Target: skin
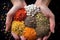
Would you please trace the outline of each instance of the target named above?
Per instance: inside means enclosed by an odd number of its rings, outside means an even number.
[[[35,4],[38,5],[42,5],[43,4],[47,6],[48,7],[50,2],[52,1],[50,0],[36,0]]]
[[[42,0],[42,3],[47,6],[49,6],[49,3],[52,1],[50,0]]]
[[[11,0],[12,4],[13,4],[12,8],[8,11],[6,19],[6,31],[8,31],[10,27],[12,20],[12,18],[16,11],[25,6],[26,5],[25,1],[15,0]]]
[[[13,4],[12,8],[8,11],[6,19],[6,27],[5,31],[8,32],[9,31],[11,26],[12,18],[14,16],[15,12],[21,8],[23,8],[26,4],[24,0],[11,0],[12,4]],[[24,40],[24,38],[23,36],[19,37],[21,36],[14,34],[16,33],[11,32],[13,36],[15,39],[16,40],[20,40],[21,37],[22,40]],[[22,39],[22,38],[23,38],[23,39]]]
[[[50,30],[51,32],[50,31],[48,36],[44,36],[43,39],[42,38],[38,38],[37,40],[41,40],[42,39],[43,40],[47,40],[51,33],[52,32],[54,33],[55,21],[54,15],[53,14],[49,8],[48,7],[48,6],[50,2],[51,1],[46,0],[44,1],[40,0],[36,0],[35,5],[39,6],[41,9],[41,10],[45,16],[49,17],[50,23]],[[25,1],[19,0],[11,0],[11,1],[13,5],[13,6],[9,11],[7,14],[6,21],[6,27],[5,31],[9,31],[9,30],[11,26],[10,27],[12,20],[12,18],[16,11],[25,6],[26,5]],[[23,36],[19,36],[13,33],[12,34],[15,39],[15,40],[19,40],[20,37],[22,40],[26,40],[25,39]],[[48,11],[48,12],[47,13],[47,11]]]
[[[47,17],[49,18],[50,24],[50,31],[48,36],[44,36],[43,38],[39,38],[36,40],[47,40],[49,37],[52,31],[52,33],[54,33],[55,23],[55,17],[51,10],[48,8],[48,6],[51,0],[36,0],[35,5],[36,5],[41,8],[42,13]]]

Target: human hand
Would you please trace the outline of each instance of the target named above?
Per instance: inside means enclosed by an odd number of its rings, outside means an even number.
[[[5,23],[6,27],[5,30],[7,33],[10,29],[11,23],[11,19],[8,17],[6,17],[6,21]]]
[[[54,33],[55,23],[55,17],[52,11],[45,5],[41,5],[39,6],[41,10],[41,12],[45,15],[47,15],[45,16],[49,19],[50,25],[50,30],[53,34]]]
[[[6,24],[6,26],[5,31],[8,32],[9,30],[8,24]]]
[[[56,27],[50,27],[50,30],[53,34],[55,31],[55,29],[54,28]]]

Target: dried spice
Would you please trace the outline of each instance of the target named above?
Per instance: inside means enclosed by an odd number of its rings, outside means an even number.
[[[48,34],[50,30],[50,28],[48,27],[50,27],[48,18],[45,16],[40,12],[38,14],[37,12],[35,16],[29,16],[24,20],[26,21],[24,21],[26,26],[30,27],[35,29],[36,32],[38,37],[42,37],[46,35],[48,35]]]
[[[25,28],[24,21],[14,21],[13,20],[12,25],[11,31],[15,33],[16,34],[21,36],[24,29]]]
[[[28,27],[35,28],[36,26],[36,19],[35,18],[31,16],[27,16],[24,22],[26,23],[24,24]]]
[[[36,38],[36,34],[35,29],[29,27],[25,27],[25,28],[22,35],[28,40],[35,40]]]
[[[40,12],[39,14],[38,12],[35,16],[36,20],[36,26],[37,26],[35,30],[36,30],[37,34],[38,37],[42,37],[46,35],[48,35],[48,34],[50,30],[49,31],[50,28],[48,27],[50,27],[48,18],[42,14],[42,12]]]
[[[25,19],[26,17],[26,10],[23,8],[20,9],[16,12],[14,16],[14,20],[19,21],[17,20],[21,21]]]

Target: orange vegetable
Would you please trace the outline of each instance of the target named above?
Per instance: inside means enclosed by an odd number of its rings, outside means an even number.
[[[22,35],[28,40],[35,40],[36,38],[36,33],[34,29],[32,28],[26,27],[24,30]]]
[[[14,16],[14,20],[17,20],[15,21],[19,20],[20,21],[25,19],[26,17],[26,10],[23,8],[20,9],[16,12]]]

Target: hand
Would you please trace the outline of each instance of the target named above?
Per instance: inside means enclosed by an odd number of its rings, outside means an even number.
[[[8,32],[8,29],[6,27],[5,31]]]
[[[10,29],[10,24],[6,22],[6,26],[5,30],[7,33]]]
[[[55,32],[54,29],[54,27],[50,27],[50,30],[53,34]]]
[[[55,30],[55,19],[53,15],[50,17],[50,30],[53,34]]]
[[[43,37],[43,40],[48,40],[49,36],[50,38],[51,32],[49,32],[49,34]]]

